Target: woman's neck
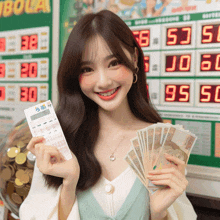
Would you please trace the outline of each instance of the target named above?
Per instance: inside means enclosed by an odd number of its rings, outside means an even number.
[[[103,109],[99,108],[99,118],[100,128],[100,132],[107,132],[111,130],[112,131],[128,130],[132,129],[132,127],[131,126],[135,124],[138,120],[134,115],[131,110],[129,106],[128,101],[126,101],[126,102],[119,106],[116,110],[112,111],[107,111]]]

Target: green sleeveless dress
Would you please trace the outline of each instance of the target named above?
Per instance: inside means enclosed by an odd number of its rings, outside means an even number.
[[[79,208],[80,220],[149,220],[150,214],[149,199],[149,195],[148,191],[138,178],[137,177],[125,201],[120,209],[114,217],[107,216],[102,209],[95,198],[93,194],[91,189],[89,189],[83,192],[78,193],[77,196],[78,204]]]

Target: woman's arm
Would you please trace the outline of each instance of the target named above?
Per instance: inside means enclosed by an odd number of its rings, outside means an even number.
[[[73,184],[68,184],[70,185],[63,185],[61,191],[59,201],[58,210],[58,214],[59,220],[66,220],[68,217],[71,211],[76,200],[76,195],[75,193],[76,189],[73,189]]]
[[[59,210],[59,203],[61,195],[61,191],[63,186],[63,184],[57,189],[59,190],[49,189],[47,188],[44,181],[43,175],[39,170],[35,162],[35,165],[33,177],[30,190],[27,197],[21,205],[19,209],[19,214],[20,220],[28,220],[32,219],[39,220],[37,219],[44,220],[58,220],[60,215]],[[73,205],[70,211],[70,213],[67,219],[70,220],[80,220],[79,212],[78,207],[78,202],[76,197]],[[70,192],[65,192],[68,193]],[[72,200],[72,195],[71,198]]]
[[[151,214],[150,216],[150,220],[167,220],[167,211],[163,211],[165,212],[158,214],[160,215],[156,214]]]
[[[78,182],[80,170],[78,162],[76,156],[72,152],[72,159],[66,161],[57,148],[53,146],[48,146],[44,144],[44,137],[33,137],[26,148],[31,151],[36,157],[36,161],[37,169],[41,175],[44,174],[55,176],[63,178],[63,183],[60,187],[61,189],[60,194],[58,198],[59,200],[58,204],[54,207],[52,212],[50,214],[51,216],[55,216],[54,213],[58,211],[58,220],[66,220],[70,214],[76,200],[76,194],[75,196],[77,182]],[[45,194],[44,198],[49,197],[45,200],[40,198],[41,202],[40,202],[39,206],[43,206],[43,209],[48,212],[47,206],[46,208],[45,205],[49,206],[48,202],[53,199],[53,194],[50,193],[50,189],[45,190]],[[33,196],[39,191],[36,188],[31,190]],[[28,203],[31,203],[30,198]],[[57,191],[55,194],[57,195]]]

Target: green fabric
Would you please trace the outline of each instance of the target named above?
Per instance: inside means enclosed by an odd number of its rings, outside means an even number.
[[[83,192],[81,192],[77,195],[80,217],[81,220],[136,220],[148,220],[150,211],[149,210],[149,195],[147,190],[143,184],[142,184],[138,178],[137,178],[134,183],[125,201],[120,209],[117,213],[116,216],[112,217],[106,215],[98,203],[93,194],[91,189],[89,189]]]

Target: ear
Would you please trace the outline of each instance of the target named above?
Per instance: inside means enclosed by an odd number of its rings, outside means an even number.
[[[135,51],[133,56],[133,60],[135,68],[138,66],[138,51],[137,47],[135,47]]]

